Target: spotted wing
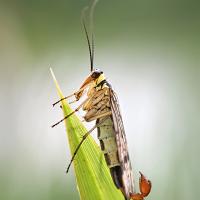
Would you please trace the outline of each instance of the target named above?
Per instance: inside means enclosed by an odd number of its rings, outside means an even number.
[[[125,195],[127,199],[130,199],[130,193],[134,193],[134,185],[133,180],[132,169],[129,157],[127,143],[124,127],[121,114],[119,105],[116,93],[110,87],[110,99],[112,115],[113,122],[114,126],[114,130],[116,135],[116,140],[118,152],[119,159],[122,173],[121,176],[123,187],[124,195]]]

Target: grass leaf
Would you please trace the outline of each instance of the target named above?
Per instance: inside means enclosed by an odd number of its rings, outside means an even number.
[[[85,200],[125,200],[120,190],[117,189],[113,182],[108,168],[104,159],[104,156],[99,147],[91,136],[89,135],[80,148],[77,154],[73,163],[77,185],[80,196],[80,199]],[[81,140],[83,135],[88,131],[78,117],[74,114],[68,118],[65,122],[70,149],[72,155]],[[61,102],[63,109],[63,113],[65,117],[67,115],[73,111],[70,107],[66,100]],[[64,97],[57,82],[54,73],[50,68],[53,79],[55,83],[59,98],[63,98]]]

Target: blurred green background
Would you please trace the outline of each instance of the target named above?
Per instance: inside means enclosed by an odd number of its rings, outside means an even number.
[[[191,200],[199,198],[200,178],[199,168],[200,164],[199,154],[200,138],[199,132],[200,128],[200,61],[200,11],[199,1],[179,0],[170,0],[166,1],[158,0],[100,0],[95,11],[95,27],[96,45],[95,64],[104,71],[119,96],[128,141],[129,149],[137,184],[139,170],[149,177],[153,184],[152,192],[147,200],[170,200]],[[63,124],[51,130],[51,125],[62,117],[62,113],[59,107],[52,108],[52,103],[58,99],[53,82],[49,72],[49,67],[52,67],[65,94],[69,94],[79,87],[84,78],[89,72],[89,58],[86,40],[80,21],[80,14],[83,7],[92,2],[85,0],[62,0],[58,1],[46,0],[0,0],[0,7],[0,119],[1,124],[0,137],[0,200],[7,200],[32,200],[79,199],[72,168],[69,175],[64,174],[70,159],[69,149]],[[95,133],[91,134],[96,137]]]

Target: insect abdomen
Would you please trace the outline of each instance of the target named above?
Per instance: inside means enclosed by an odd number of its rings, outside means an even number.
[[[113,129],[112,121],[110,117],[102,123],[100,127],[98,127],[98,138],[100,141],[100,143],[101,149],[104,154],[106,162],[109,168],[115,167],[120,165],[117,150],[117,146],[115,137]],[[96,122],[99,123],[101,119]]]
[[[101,149],[104,154],[105,159],[108,167],[110,168],[110,172],[113,180],[117,188],[121,188],[122,186],[122,173],[119,159],[118,155],[118,151],[117,146],[115,135],[113,127],[113,122],[110,116],[109,118],[102,123],[100,127],[97,128],[98,134],[98,138],[100,141],[100,143]],[[97,119],[97,123],[98,123],[103,119],[99,119],[98,121]]]

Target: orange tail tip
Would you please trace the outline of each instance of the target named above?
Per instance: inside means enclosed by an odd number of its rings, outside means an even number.
[[[131,194],[130,196],[131,200],[144,200],[144,197],[148,196],[149,192],[150,194],[151,188],[151,184],[150,180],[149,180],[140,172],[139,172],[141,176],[139,182],[140,192],[142,193]]]
[[[149,196],[147,195],[150,193],[151,189],[151,181],[146,178],[141,172],[139,172],[141,176],[140,179],[140,184],[139,182],[140,190],[140,191],[143,197]]]

